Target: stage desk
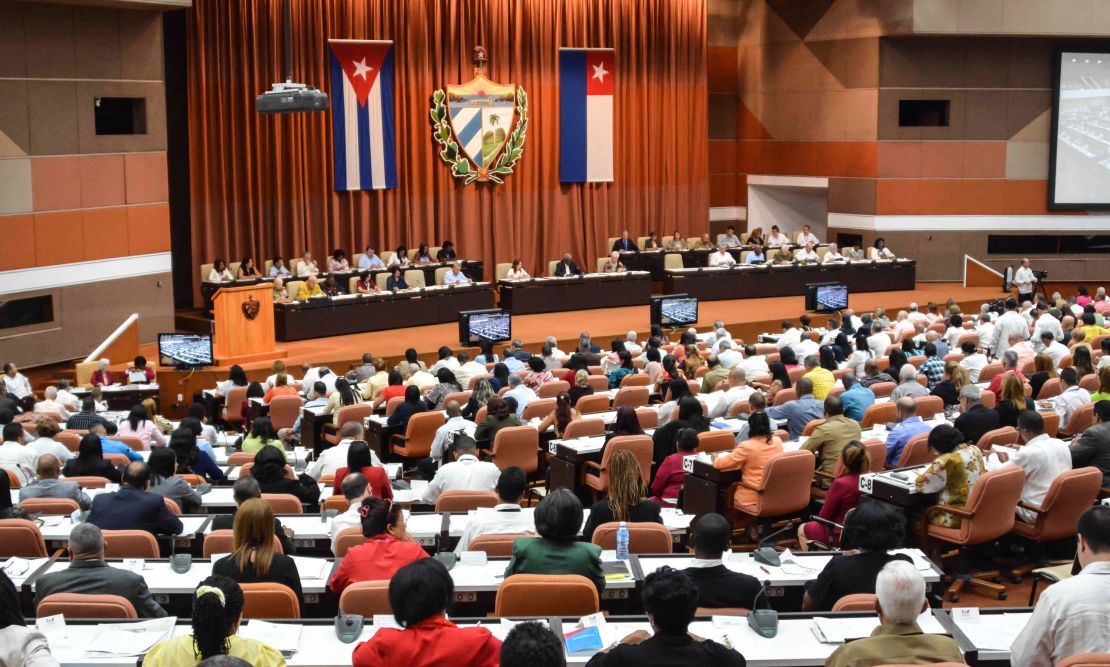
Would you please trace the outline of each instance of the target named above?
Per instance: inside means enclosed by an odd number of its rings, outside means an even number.
[[[804,295],[806,284],[836,282],[846,284],[851,292],[864,292],[910,290],[915,289],[916,273],[915,264],[912,260],[883,262],[855,262],[848,264],[759,266],[726,268],[669,269],[664,280],[664,294],[686,293],[701,300],[723,300]]]
[[[158,383],[147,384],[143,383],[140,384],[113,385],[101,387],[103,400],[107,402],[110,410],[130,411],[130,408],[148,398],[159,400],[160,396],[160,389]],[[81,399],[91,395],[92,390],[81,387],[70,389],[75,396]]]
[[[390,292],[364,295],[349,295],[315,299],[305,302],[280,303],[274,304],[276,336],[278,341],[291,341],[443,323],[457,321],[459,311],[493,308],[493,293],[489,283],[477,283],[470,285],[445,287],[439,286],[394,293]]]
[[[606,274],[594,274],[565,278],[536,278],[519,281],[502,280],[498,283],[501,308],[515,315],[551,312],[563,312],[601,308],[648,305],[651,294],[651,275],[644,271],[629,271],[624,273]]]

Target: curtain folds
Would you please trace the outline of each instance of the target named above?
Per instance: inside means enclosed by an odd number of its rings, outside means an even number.
[[[284,77],[282,1],[276,0],[195,0],[188,21],[188,101],[193,254],[196,264],[215,258],[295,256],[309,249],[319,258],[340,247],[353,256],[370,243],[380,250],[452,239],[462,256],[485,260],[491,278],[494,264],[522,257],[530,273],[543,274],[547,262],[570,250],[587,268],[606,253],[605,241],[627,227],[635,237],[651,230],[701,235],[708,228],[706,0],[293,0],[293,80],[316,85],[330,94],[326,41],[330,38],[393,40],[398,177],[397,189],[343,193],[333,191],[331,112],[267,116],[254,112],[254,97]],[[529,97],[529,126],[522,159],[503,185],[459,183],[439,158],[428,115],[433,90],[472,79],[471,49],[480,44],[488,49],[490,79],[523,85]],[[558,47],[613,47],[616,53],[615,132],[615,179],[614,183],[562,185],[559,181]]]

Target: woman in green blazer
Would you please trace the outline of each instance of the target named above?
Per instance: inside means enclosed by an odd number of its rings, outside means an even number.
[[[593,581],[600,594],[605,589],[605,580],[601,565],[601,547],[595,544],[577,541],[577,536],[583,521],[583,506],[573,493],[566,489],[560,489],[546,496],[537,506],[534,516],[539,538],[520,538],[514,541],[512,557],[505,574],[509,576],[516,574],[579,574]]]

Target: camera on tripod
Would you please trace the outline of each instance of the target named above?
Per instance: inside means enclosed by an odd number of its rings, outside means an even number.
[[[1042,270],[1038,271],[1034,270],[1033,274],[1038,281],[1042,281],[1048,277],[1048,270]]]

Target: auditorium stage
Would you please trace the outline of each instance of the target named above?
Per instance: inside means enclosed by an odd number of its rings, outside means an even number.
[[[326,363],[339,373],[365,352],[398,360],[409,346],[417,349],[424,360],[435,359],[435,349],[444,344],[459,349],[457,323],[451,323],[291,342],[278,343],[277,347],[288,352],[287,366],[298,365],[303,362]],[[523,341],[526,347],[537,352],[548,334],[556,336],[563,350],[570,351],[582,331],[589,331],[597,343],[606,348],[610,340],[633,329],[645,336],[649,328],[649,306],[636,306],[582,311],[514,316],[512,336]],[[704,301],[699,304],[699,330],[705,330],[716,320],[723,320],[733,335],[751,341],[758,333],[779,331],[783,319],[795,320],[805,312],[803,296],[727,301]],[[1003,295],[997,288],[976,287],[966,288],[957,283],[918,283],[915,290],[851,294],[849,305],[859,314],[879,306],[895,312],[916,300],[922,308],[931,300],[941,304],[949,298],[955,299],[964,311],[977,310],[979,304]],[[154,345],[143,347],[144,354],[150,359],[158,358]],[[270,363],[246,364],[247,370],[268,368]],[[824,316],[811,314],[815,325],[824,323]]]

